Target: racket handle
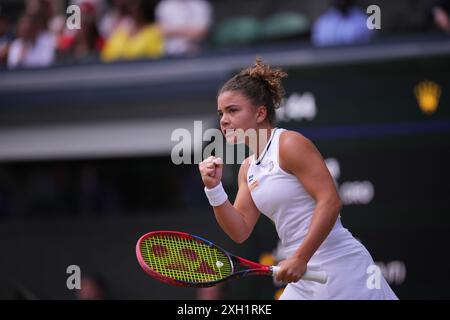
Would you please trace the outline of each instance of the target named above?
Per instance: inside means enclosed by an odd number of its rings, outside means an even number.
[[[307,270],[304,274],[301,279],[304,280],[312,281],[324,284],[326,283],[328,279],[328,274],[324,271],[315,271]],[[272,273],[272,275],[275,276],[281,267],[277,266],[273,266],[271,267]]]

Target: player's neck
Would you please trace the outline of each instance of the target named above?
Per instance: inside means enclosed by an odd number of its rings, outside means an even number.
[[[266,147],[275,128],[270,125],[268,125],[257,129],[258,133],[257,135],[257,139],[256,150],[253,150],[255,154],[255,158],[258,159]]]

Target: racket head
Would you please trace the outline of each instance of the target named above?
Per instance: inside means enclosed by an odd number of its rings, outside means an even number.
[[[173,285],[189,287],[209,287],[225,280],[233,275],[234,271],[234,266],[233,261],[229,253],[207,240],[197,236],[186,233],[174,231],[155,231],[146,234],[140,237],[136,245],[136,254],[139,264],[146,273],[157,280]]]

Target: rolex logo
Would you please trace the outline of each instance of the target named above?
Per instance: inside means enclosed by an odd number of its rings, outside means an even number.
[[[441,93],[441,89],[439,85],[434,82],[427,80],[425,80],[416,85],[415,90],[415,95],[417,99],[420,108],[424,113],[429,115],[435,112],[438,106]]]

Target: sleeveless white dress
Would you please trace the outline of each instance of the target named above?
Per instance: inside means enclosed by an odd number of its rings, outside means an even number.
[[[308,264],[308,270],[325,270],[328,274],[328,282],[324,284],[303,280],[288,284],[280,298],[289,300],[294,299],[352,299],[398,299],[380,272],[373,272],[377,269],[370,254],[362,244],[354,238],[350,232],[343,226],[339,217],[329,235],[310,260]],[[314,199],[307,192],[297,177],[284,171],[279,165],[279,138],[285,129],[279,128],[274,128],[269,141],[258,159],[252,156],[247,174],[247,182],[254,202],[259,211],[273,221],[284,251],[287,257],[292,256],[299,247],[307,233],[316,204]]]

